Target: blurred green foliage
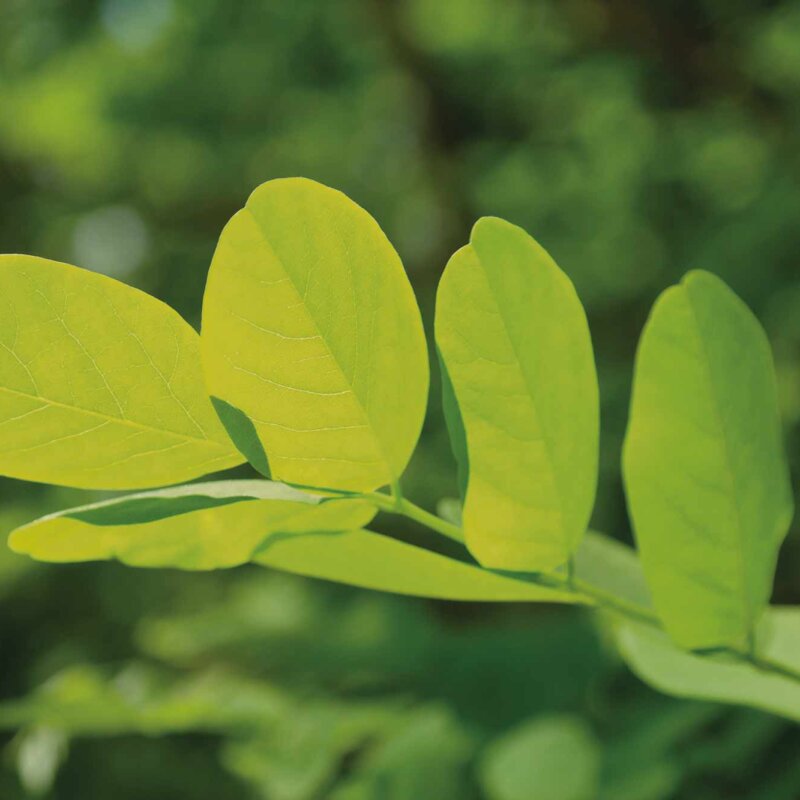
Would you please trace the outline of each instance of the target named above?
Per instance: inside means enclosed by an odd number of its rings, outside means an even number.
[[[627,414],[633,351],[655,293],[694,266],[718,273],[756,310],[775,346],[783,414],[795,476],[800,458],[800,1],[738,0],[360,0],[236,3],[208,0],[3,0],[0,18],[0,251],[33,253],[94,268],[154,293],[197,324],[205,275],[220,228],[258,183],[278,176],[305,175],[346,191],[380,221],[406,263],[430,327],[433,290],[446,260],[480,214],[500,214],[535,235],[574,279],[590,316],[603,398],[601,482],[594,526],[625,539],[629,536],[619,477],[619,448]],[[552,736],[570,739],[581,752],[592,794],[605,800],[719,799],[792,800],[800,795],[799,734],[791,724],[759,713],[660,697],[629,676],[579,610],[434,603],[380,596],[246,568],[217,573],[141,572],[109,564],[52,568],[33,564],[0,547],[0,724],[4,729],[0,798],[203,798],[457,800],[535,796]],[[423,440],[408,475],[406,493],[429,508],[457,491],[435,384]],[[50,509],[91,500],[94,495],[7,482],[0,487],[3,531]],[[774,602],[800,603],[798,523],[782,554]],[[411,541],[423,535],[395,520],[382,520],[384,530]],[[506,781],[492,780],[499,759]]]

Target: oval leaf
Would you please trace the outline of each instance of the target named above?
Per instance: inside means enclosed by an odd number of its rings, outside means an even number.
[[[305,179],[283,179],[262,184],[224,229],[210,269],[203,307],[202,352],[209,389],[228,419],[237,419],[237,442],[244,452],[264,452],[271,476],[296,484],[362,491],[396,482],[407,464],[421,429],[428,389],[427,351],[419,310],[398,255],[372,217],[342,193]],[[241,441],[247,418],[258,441]]]
[[[177,313],[158,300],[110,278],[61,263],[24,255],[0,255],[0,473],[11,477],[84,488],[108,489],[141,488],[179,482],[242,462],[215,415],[203,386],[197,335]]]
[[[569,560],[587,527],[596,491],[599,425],[598,388],[586,316],[571,282],[546,253],[524,230],[496,218],[483,218],[473,227],[470,244],[457,252],[448,263],[437,294],[436,339],[457,404],[457,413],[448,392],[448,426],[464,426],[469,464],[461,457],[461,475],[469,475],[463,516],[466,542],[481,564],[495,568],[547,572]]]
[[[600,772],[600,747],[592,732],[580,717],[564,714],[539,716],[523,723],[491,743],[481,759],[479,772],[481,784],[489,800],[530,800],[535,797],[550,800],[595,800],[598,795]]]
[[[669,634],[680,645],[690,649],[717,648],[751,651],[753,631],[770,595],[778,549],[788,529],[793,510],[787,466],[782,448],[772,358],[767,338],[754,316],[722,281],[708,273],[692,272],[678,285],[667,290],[657,301],[643,333],[637,356],[630,421],[624,451],[624,472],[628,501],[643,565],[657,609]]]
[[[580,603],[573,594],[545,587],[520,579],[491,572],[370,531],[354,530],[292,537],[272,537],[266,540],[253,560],[257,563],[293,573],[392,593],[451,600],[492,602],[527,601]]]
[[[87,520],[86,507],[42,518],[14,531],[9,540],[10,547],[17,552],[29,555],[38,560],[56,562],[76,562],[116,559],[131,566],[150,567],[174,567],[193,570],[204,570],[235,566],[249,561],[260,544],[271,534],[294,535],[308,532],[347,529],[366,524],[375,516],[375,510],[367,501],[355,499],[329,499],[319,503],[285,499],[252,500],[230,502],[132,524],[113,524],[107,516],[99,525]]]

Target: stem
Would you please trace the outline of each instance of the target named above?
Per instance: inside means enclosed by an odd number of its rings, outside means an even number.
[[[569,561],[566,573],[549,573],[531,577],[534,581],[546,586],[555,586],[590,602],[595,606],[613,611],[635,621],[663,630],[662,622],[653,610],[616,595],[611,592],[578,578],[575,574],[574,563]],[[404,516],[458,543],[464,543],[462,529],[425,510],[403,497],[399,486],[392,485],[392,495],[376,492],[366,495],[380,510]],[[737,653],[739,660],[762,672],[800,683],[800,671],[752,651],[747,653]]]
[[[423,509],[405,498],[392,486],[393,495],[389,496],[380,492],[370,492],[367,496],[380,510],[404,516],[450,539],[463,543],[463,536],[460,528]]]

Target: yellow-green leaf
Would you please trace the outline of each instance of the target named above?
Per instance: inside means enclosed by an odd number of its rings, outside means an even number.
[[[178,482],[232,466],[242,461],[216,417],[203,387],[198,336],[175,311],[152,297],[105,276],[57,262],[25,255],[0,255],[0,475],[83,488],[113,489],[142,488]]]
[[[10,547],[17,552],[29,555],[38,560],[56,562],[76,562],[116,559],[131,566],[150,567],[174,567],[192,570],[202,570],[232,567],[249,561],[261,543],[270,535],[296,535],[308,532],[348,529],[366,524],[375,516],[375,509],[367,501],[356,499],[317,499],[312,500],[262,499],[245,499],[130,524],[110,524],[110,518],[96,517],[100,524],[89,521],[85,507],[42,518],[14,531],[9,540]]]
[[[464,426],[467,456],[463,455],[463,443],[457,442],[462,474],[468,474],[464,514],[465,540],[477,559],[487,567],[546,572],[566,562],[576,549],[588,524],[596,489],[599,426],[598,389],[587,319],[570,280],[530,236],[517,227],[496,218],[483,218],[474,227],[469,245],[458,251],[448,263],[437,294],[436,339],[455,398],[449,397],[448,422],[451,428]]]
[[[516,601],[531,601],[569,603],[581,602],[573,594],[545,587],[517,578],[491,572],[367,530],[354,530],[341,532],[312,534],[293,537],[273,537],[266,539],[254,561],[263,565],[298,574],[393,593],[454,600],[499,602]]]
[[[341,193],[306,179],[281,179],[262,184],[224,229],[212,262],[203,305],[202,354],[209,389],[241,449],[250,457],[257,453],[259,470],[281,480],[304,485],[363,491],[395,482],[406,466],[419,435],[426,406],[428,375],[426,344],[416,301],[398,255],[372,217]]]
[[[637,357],[630,422],[624,450],[624,470],[628,502],[645,573],[658,611],[671,638],[687,649],[721,648],[750,651],[756,625],[770,596],[778,549],[788,529],[793,509],[787,466],[782,446],[772,357],[766,336],[752,313],[721,280],[704,272],[691,272],[679,286],[670,287],[656,302],[643,334]]]

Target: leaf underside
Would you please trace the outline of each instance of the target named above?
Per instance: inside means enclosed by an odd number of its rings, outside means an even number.
[[[359,527],[370,522],[377,511],[367,501],[356,499],[295,498],[295,490],[280,486],[273,492],[257,489],[248,497],[248,487],[234,484],[256,484],[264,482],[233,481],[224,489],[203,491],[203,486],[181,487],[195,492],[171,497],[162,492],[66,511],[37,520],[13,532],[8,542],[13,550],[43,561],[72,562],[115,559],[132,566],[149,567],[173,567],[190,570],[203,570],[232,567],[248,562],[265,539],[274,535],[297,535],[313,531],[339,530]],[[259,499],[258,493],[270,499]]]
[[[662,631],[629,620],[617,619],[612,624],[615,642],[624,659],[639,678],[660,691],[677,696],[750,706],[800,722],[800,685],[795,681],[762,671],[748,664],[709,656],[698,656],[676,648]],[[769,608],[762,618],[758,629],[766,634],[762,654],[796,671],[800,671],[800,608],[796,607]]]

